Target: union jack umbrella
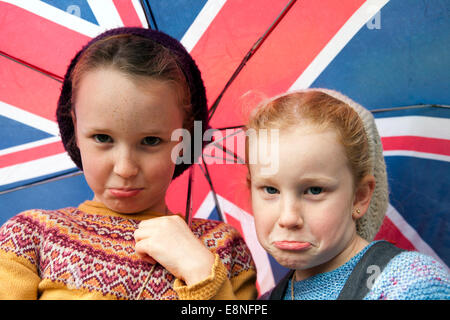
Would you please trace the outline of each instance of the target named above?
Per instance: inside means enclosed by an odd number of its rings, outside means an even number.
[[[403,248],[417,250],[434,257],[448,267],[450,259],[449,219],[450,187],[448,175],[450,171],[450,83],[448,75],[450,68],[450,5],[448,1],[328,0],[208,0],[141,1],[135,0],[2,0],[0,4],[0,205],[0,224],[19,212],[31,208],[53,209],[76,205],[93,196],[82,175],[64,152],[56,122],[55,111],[63,76],[72,57],[91,38],[107,29],[120,26],[142,26],[161,30],[180,40],[196,60],[204,79],[210,108],[211,126],[218,129],[199,163],[174,181],[168,191],[167,200],[171,211],[187,212],[187,217],[199,217],[224,220],[239,229],[251,250],[258,270],[258,285],[261,294],[272,287],[286,272],[258,245],[245,179],[244,151],[241,144],[246,113],[257,97],[275,95],[286,91],[310,87],[325,87],[342,92],[372,111],[382,138],[390,185],[390,203],[383,226],[375,239],[388,239]]]

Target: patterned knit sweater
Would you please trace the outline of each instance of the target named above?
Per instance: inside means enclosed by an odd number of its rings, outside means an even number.
[[[25,211],[6,222],[0,229],[0,299],[137,299],[141,293],[140,299],[255,299],[257,294],[255,285],[256,271],[250,252],[243,239],[235,229],[225,223],[201,219],[193,219],[191,227],[194,234],[215,254],[216,258],[211,274],[207,279],[191,286],[176,278],[160,265],[156,265],[145,288],[142,287],[153,266],[139,258],[134,249],[134,233],[140,221],[163,215],[152,212],[146,212],[135,215],[123,215],[110,210],[98,202],[87,201],[76,208],[66,208],[52,211],[40,210]]]
[[[444,266],[440,264],[434,259],[418,252],[409,251],[405,251],[392,258],[381,273],[376,279],[369,292],[363,300],[425,300],[450,299],[450,282],[449,275]],[[375,242],[372,242],[346,263],[336,269],[329,272],[318,274],[302,281],[295,282],[294,287],[294,299],[299,300],[336,300],[354,268],[364,254]],[[292,280],[291,279],[285,293],[284,300],[291,300]]]

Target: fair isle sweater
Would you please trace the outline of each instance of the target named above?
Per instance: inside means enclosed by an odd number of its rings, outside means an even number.
[[[445,267],[431,257],[417,252],[409,251],[405,251],[392,258],[381,273],[371,285],[370,291],[364,298],[364,300],[446,300],[450,299],[450,285],[449,274]],[[372,242],[356,255],[343,265],[334,270],[316,275],[304,280],[295,282],[294,287],[294,300],[336,300],[354,268],[364,254],[375,242]],[[292,278],[289,282],[283,300],[291,300]]]
[[[134,215],[124,215],[110,210],[100,203],[92,201],[86,201],[77,208],[66,208],[58,210],[31,210],[23,212],[7,221],[0,229],[0,299],[137,299],[140,294],[140,299],[255,299],[257,294],[256,287],[256,270],[250,252],[243,239],[233,227],[221,222],[202,219],[192,219],[191,231],[216,255],[215,263],[208,278],[191,286],[176,278],[160,265],[156,265],[146,286],[143,288],[145,281],[152,270],[153,265],[142,260],[135,252],[134,232],[137,228],[140,221],[164,215],[152,212],[145,212]]]

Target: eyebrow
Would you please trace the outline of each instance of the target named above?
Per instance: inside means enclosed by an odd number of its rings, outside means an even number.
[[[267,184],[269,185],[274,184],[274,181],[272,177],[270,176],[260,176],[250,175],[250,181],[257,184]]]
[[[158,129],[154,130],[153,130],[138,132],[138,134],[144,136],[148,136],[163,135],[168,133],[170,133],[165,130],[161,130]],[[114,130],[109,128],[95,127],[88,127],[87,126],[86,131],[91,132],[99,132],[110,133],[114,133]]]
[[[338,179],[335,179],[323,176],[320,176],[316,177],[310,177],[300,178],[299,180],[300,182],[305,184],[318,183],[332,184],[338,182]]]
[[[80,131],[89,133],[94,132],[98,132],[111,133],[112,131],[111,129],[96,127],[82,127],[82,130]]]
[[[140,135],[145,136],[168,136],[170,137],[172,133],[172,131],[168,130],[152,130],[148,131],[144,131],[139,133]]]
[[[338,183],[338,179],[335,179],[322,176],[318,176],[320,177],[308,177],[302,178],[300,177],[296,182],[300,184],[323,184],[327,185],[334,184]],[[276,184],[274,177],[270,176],[265,177],[263,176],[259,176],[255,177],[251,175],[250,178],[251,181],[256,184],[264,184],[271,185]]]

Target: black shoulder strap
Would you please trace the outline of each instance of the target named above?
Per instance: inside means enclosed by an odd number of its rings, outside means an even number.
[[[270,294],[270,300],[281,300],[284,296],[286,290],[289,283],[289,281],[292,277],[294,271],[296,270],[290,270],[286,275],[274,288]]]
[[[404,250],[396,247],[392,244],[386,241],[381,241],[372,245],[363,256],[357,264],[345,284],[337,300],[361,300],[366,296],[375,280],[392,258]]]

